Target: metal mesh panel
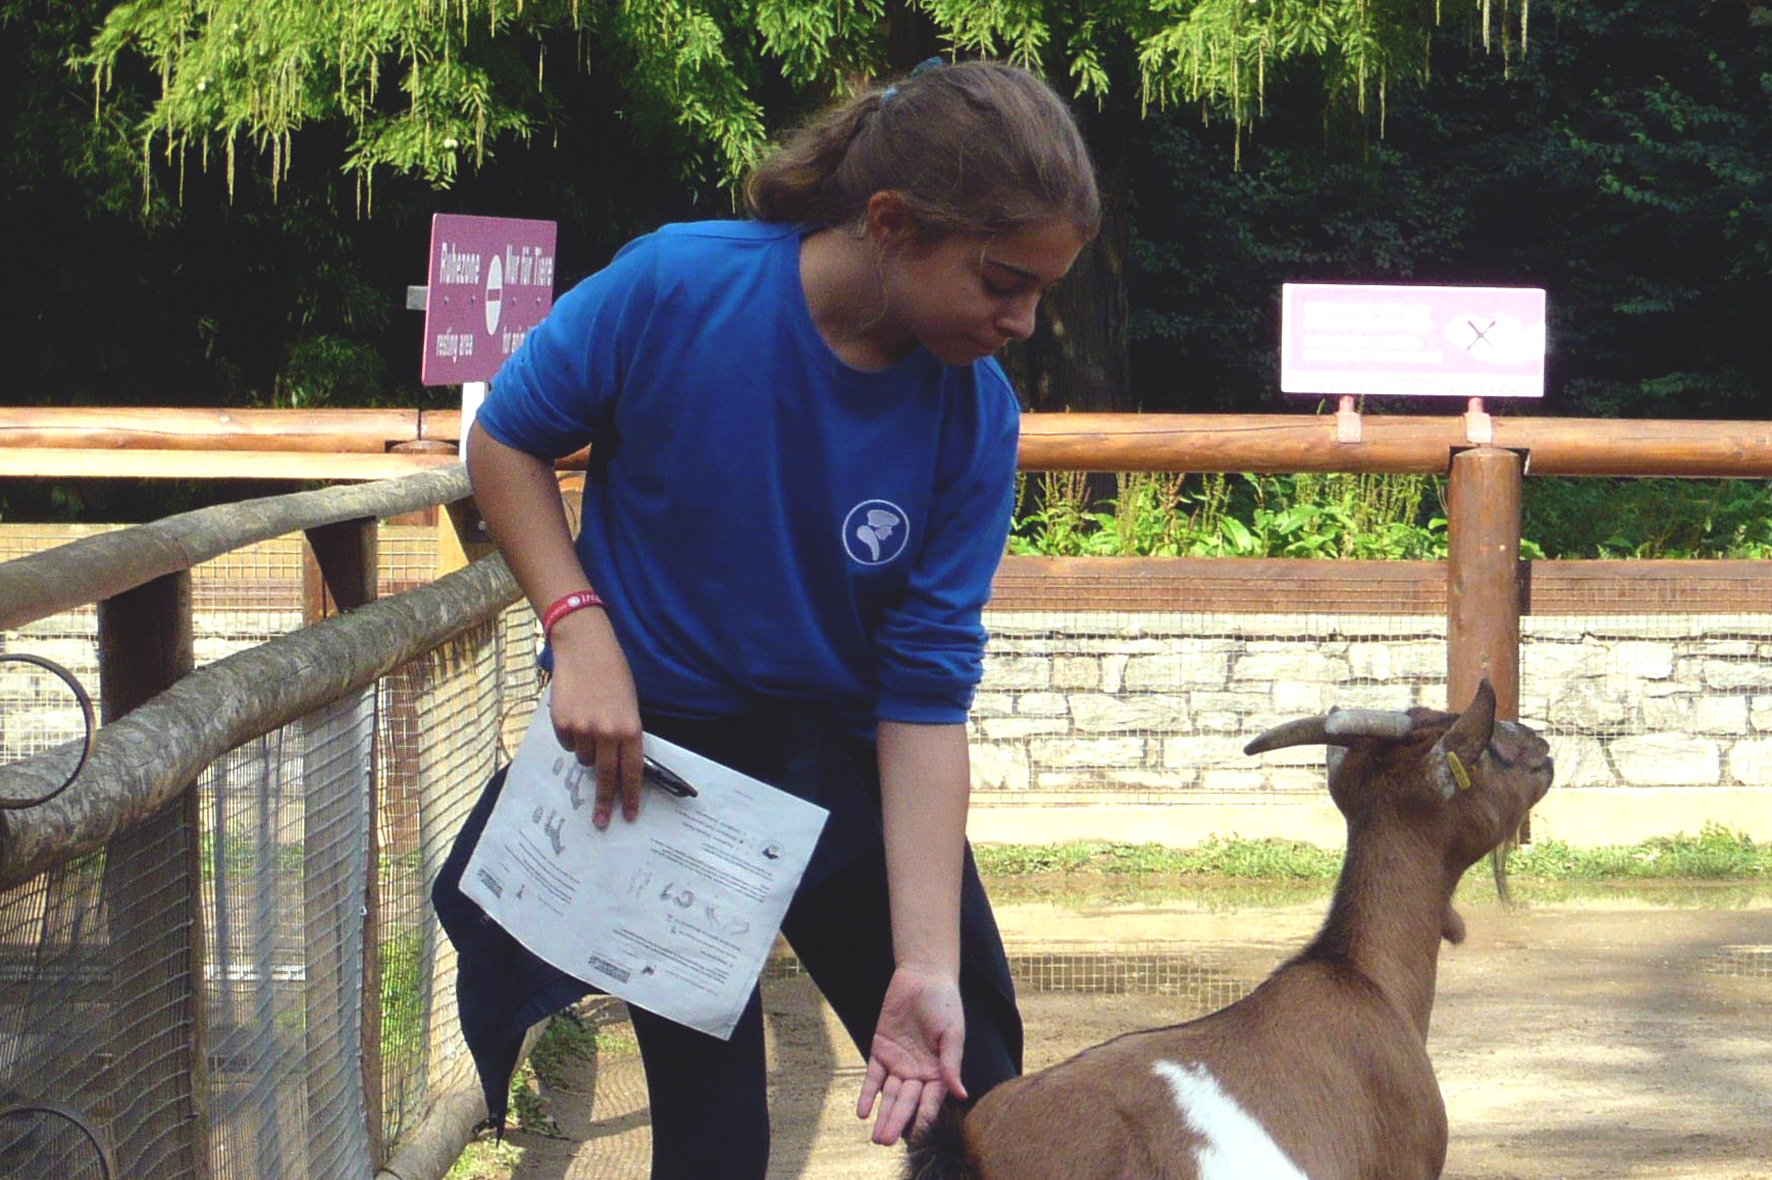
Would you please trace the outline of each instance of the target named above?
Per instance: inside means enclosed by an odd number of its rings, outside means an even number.
[[[46,1177],[56,1180],[116,1180],[118,1173],[101,1136],[80,1113],[56,1104],[36,1104],[0,1110],[0,1176],[11,1178]]]
[[[1720,948],[1715,954],[1706,958],[1700,966],[1708,973],[1752,979],[1772,981],[1772,945],[1734,945]]]
[[[360,1065],[364,875],[367,859],[370,750],[373,728],[370,693],[358,693],[235,751],[210,768],[201,782],[203,882],[210,944],[205,970],[209,1019],[211,1132],[217,1177],[225,1180],[271,1176],[364,1177],[371,1171],[362,1115],[363,1093]]]
[[[0,523],[0,562],[43,551],[83,537],[99,535],[127,526],[102,524],[22,524]]]
[[[437,533],[435,527],[382,524],[378,530],[378,574],[379,594],[386,596],[433,580],[436,574],[437,562]]]
[[[0,764],[41,754],[83,736],[84,722],[80,705],[70,688],[52,673],[41,667],[14,660],[0,660]],[[96,702],[100,692],[97,655],[97,614],[93,608],[53,615],[15,631],[0,632],[0,653],[20,653],[51,659],[67,670]]]
[[[194,1167],[193,1099],[188,1057],[195,985],[186,951],[193,886],[188,813],[177,805],[95,855],[78,859],[0,896],[0,1072],[8,1101],[64,1102],[99,1129],[123,1176],[179,1176]]]
[[[46,671],[15,662],[0,662],[0,762],[14,761],[46,751],[82,735],[83,725],[78,705],[66,686]],[[101,688],[97,665],[97,611],[89,606],[43,618],[16,630],[0,632],[0,652],[21,652],[54,660],[76,677],[96,702]],[[76,539],[109,531],[109,526],[0,525],[0,562],[30,555]]]
[[[364,1083],[380,1087],[383,1144],[398,1141],[443,1090],[472,1082],[456,1021],[452,961],[425,894],[467,810],[500,757],[518,738],[536,699],[535,618],[523,605],[397,670],[377,685],[227,754],[206,771],[190,797],[104,852],[67,865],[0,896],[0,1099],[66,1103],[94,1126],[122,1176],[191,1175],[201,1152],[217,1178],[360,1180],[375,1169]],[[227,555],[192,570],[197,662],[201,665],[301,626],[304,594],[302,539],[293,535]],[[80,736],[80,717],[70,692],[38,668],[0,663],[0,758],[27,757]],[[80,1135],[40,1116],[0,1116],[0,1175],[84,1177]],[[23,650],[62,661],[97,695],[95,611],[87,607],[5,634],[3,650]],[[436,566],[434,529],[384,529],[379,581],[385,594],[431,580]],[[0,554],[10,557],[51,547],[93,529],[0,532]],[[377,912],[365,915],[372,835],[380,847]],[[373,1013],[364,1012],[365,979],[380,975]],[[201,1019],[205,1061],[189,1060]],[[364,1032],[378,1028],[383,1061]],[[375,940],[365,972],[365,931]]]
[[[224,1180],[288,1177],[359,1179],[372,1173],[361,1065],[365,878],[370,828],[369,768],[380,769],[380,906],[374,920],[385,1135],[392,1142],[408,1131],[435,1095],[473,1079],[456,1022],[453,961],[425,895],[469,806],[498,760],[500,730],[524,725],[535,700],[530,611],[520,607],[393,672],[371,693],[345,699],[227,754],[206,772],[196,788],[196,815],[175,804],[163,822],[131,835],[107,852],[63,867],[0,897],[0,1067],[9,1099],[65,1101],[95,1121],[129,1176],[178,1175],[189,1164],[177,1155],[201,1147],[176,1130],[190,1122],[191,992],[202,995],[207,1023],[207,1149],[214,1174]],[[206,948],[200,980],[176,959],[190,926],[184,898],[200,895]]]
[[[89,1118],[109,1122],[117,1088],[108,1073],[110,1017],[114,973],[106,955],[105,914],[101,898],[104,858],[99,854],[77,860],[0,895],[0,1071],[3,1105],[26,1101],[59,1101],[74,1107]]]
[[[1599,614],[1581,617],[1528,617],[1522,620],[1521,716],[1550,740],[1561,787],[1772,787],[1772,615],[1664,614]]]
[[[1114,995],[1161,994],[1194,1000],[1199,1013],[1214,1011],[1244,997],[1261,979],[1243,978],[1202,957],[1196,947],[1149,941],[1115,942],[1110,949],[1096,942],[1049,940],[1036,945],[1006,945],[1007,960],[1017,993],[1053,992]],[[805,974],[804,965],[785,943],[772,952],[763,969],[763,979],[786,979]]]
[[[429,908],[427,893],[468,810],[498,763],[502,730],[526,725],[537,695],[530,647],[513,654],[507,634],[525,634],[533,616],[525,605],[469,632],[385,678],[381,688],[380,766],[383,804],[378,818],[381,844],[381,923],[379,933],[384,1128],[390,1142],[409,1129],[437,1094],[472,1081],[472,1066],[461,1040],[454,998],[455,956]],[[518,669],[520,660],[530,663],[526,677]]]
[[[303,541],[299,533],[256,543],[224,554],[192,568],[192,598],[197,617],[197,662],[203,664],[237,649],[229,640],[250,642],[252,636],[281,633],[301,625]],[[205,654],[206,640],[211,646],[211,653]],[[202,625],[207,614],[209,626]]]
[[[1214,1011],[1244,997],[1258,981],[1237,977],[1202,959],[1196,949],[1163,943],[1121,943],[1107,949],[1097,943],[1082,942],[1009,950],[1009,963],[1018,993],[1052,992],[1106,995],[1155,994],[1178,997],[1188,1002],[1177,1015],[1185,1017]]]

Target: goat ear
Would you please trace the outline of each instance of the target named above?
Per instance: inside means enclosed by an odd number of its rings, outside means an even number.
[[[1451,727],[1437,741],[1434,752],[1444,762],[1443,754],[1455,754],[1465,767],[1474,767],[1491,740],[1495,724],[1496,696],[1490,683],[1486,678],[1481,681],[1471,704]]]

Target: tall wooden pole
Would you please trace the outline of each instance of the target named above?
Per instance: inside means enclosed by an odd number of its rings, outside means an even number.
[[[1486,445],[1457,454],[1452,461],[1449,494],[1448,637],[1448,709],[1459,712],[1470,703],[1481,679],[1488,678],[1497,695],[1497,717],[1518,719],[1520,612],[1519,557],[1523,462],[1520,454]]]
[[[1521,454],[1488,445],[1456,454],[1451,465],[1449,496],[1448,628],[1448,709],[1459,712],[1471,702],[1480,681],[1487,677],[1496,693],[1498,719],[1518,720],[1521,593],[1519,560],[1523,462]],[[1523,843],[1530,838],[1529,817],[1521,823],[1517,838]]]

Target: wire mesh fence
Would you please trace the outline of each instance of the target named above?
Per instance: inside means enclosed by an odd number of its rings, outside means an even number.
[[[985,677],[970,721],[976,797],[987,803],[1039,805],[1294,801],[1323,787],[1320,750],[1280,750],[1252,760],[1241,751],[1250,737],[1278,721],[1336,707],[1447,709],[1447,630],[1444,618],[1422,615],[1172,613],[1095,610],[990,612]],[[1614,602],[1620,613],[1526,616],[1521,620],[1520,717],[1551,740],[1561,787],[1772,788],[1772,611],[1708,613],[1699,599],[1674,612],[1623,612],[1633,602],[1622,586]]]
[[[1624,613],[1595,616],[1523,619],[1521,712],[1551,740],[1561,787],[1772,787],[1772,612],[1753,614],[1702,614]]]
[[[983,795],[1047,804],[1154,804],[1231,799],[1278,802],[1322,787],[1321,751],[1283,750],[1253,761],[1241,751],[1248,738],[1282,719],[1322,711],[1331,705],[1391,709],[1446,705],[1445,619],[1426,616],[1196,613],[1088,610],[989,612],[986,670],[971,721],[975,788]]]
[[[60,1103],[31,1103],[0,1110],[0,1175],[15,1176],[50,1177],[54,1180],[114,1180],[119,1174],[98,1130],[84,1116]]]
[[[426,655],[382,681],[380,748],[384,803],[378,814],[381,916],[378,943],[381,1007],[382,1112],[387,1139],[398,1140],[437,1093],[469,1082],[473,1075],[459,1032],[453,993],[454,955],[429,910],[427,891],[480,788],[501,761],[501,734],[508,724],[526,725],[539,687],[533,670],[530,613],[522,607]],[[529,662],[528,676],[506,672],[515,653]]]
[[[218,1180],[365,1179],[440,1094],[473,1080],[454,1016],[453,963],[425,896],[467,809],[501,757],[504,736],[525,726],[537,694],[533,614],[520,605],[435,647],[378,680],[232,750],[211,764],[179,803],[96,852],[0,894],[0,1111],[21,1103],[60,1104],[87,1122],[114,1157],[114,1173],[81,1159],[85,1137],[50,1113],[0,1115],[0,1177],[213,1176]],[[192,580],[198,665],[299,628],[307,608],[299,535],[196,567]],[[0,663],[0,756],[10,761],[62,745],[80,734],[78,712],[57,704],[58,683],[30,668]],[[7,649],[55,650],[88,685],[97,678],[94,613],[90,608],[45,619],[0,637]],[[428,531],[393,531],[379,581],[393,592],[433,579],[436,553]],[[14,530],[4,554],[35,551],[66,535],[20,539]]]

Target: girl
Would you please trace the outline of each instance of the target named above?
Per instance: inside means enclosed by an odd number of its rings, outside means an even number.
[[[552,664],[551,720],[560,743],[596,772],[595,826],[639,812],[643,730],[826,805],[832,813],[782,930],[868,1061],[857,1107],[881,1145],[927,1123],[946,1097],[967,1101],[1019,1071],[1021,1036],[1004,954],[964,838],[969,779],[965,718],[982,663],[981,611],[1009,526],[1017,441],[1017,400],[992,353],[1032,332],[1037,302],[1098,228],[1098,199],[1087,151],[1063,102],[1033,74],[997,63],[924,67],[897,85],[868,91],[817,119],[759,166],[746,187],[751,221],[670,225],[625,247],[607,267],[564,295],[498,375],[471,431],[469,468],[479,509],[543,624]],[[728,1043],[633,1009],[650,1094],[655,1177],[763,1177],[768,1151],[762,1020],[757,995]],[[464,1033],[473,1036],[475,995],[527,996],[517,1026],[573,999],[573,986],[530,963],[488,985],[483,947],[462,952]],[[563,515],[551,461],[592,443],[577,545]],[[438,885],[438,909],[459,929],[460,901],[447,868]],[[455,876],[491,804],[483,798],[452,859]]]

